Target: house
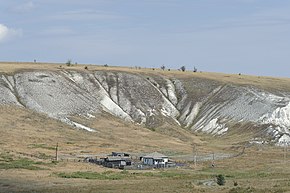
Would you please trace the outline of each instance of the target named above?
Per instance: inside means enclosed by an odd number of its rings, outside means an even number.
[[[106,167],[115,168],[119,168],[121,169],[125,167],[123,166],[128,166],[132,164],[131,159],[129,157],[125,157],[115,156],[113,157],[108,157],[104,159],[102,165]]]
[[[166,156],[160,153],[156,152],[149,154],[142,157],[141,160],[142,160],[144,165],[150,165],[156,167],[166,167],[168,163],[169,159],[168,160],[168,156]]]

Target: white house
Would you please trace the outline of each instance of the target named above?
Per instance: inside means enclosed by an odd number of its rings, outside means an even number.
[[[169,158],[168,160],[168,156],[166,156],[157,152],[156,152],[149,154],[142,157],[143,164],[146,165],[151,165],[159,167],[159,166],[161,167],[165,167],[167,165]]]

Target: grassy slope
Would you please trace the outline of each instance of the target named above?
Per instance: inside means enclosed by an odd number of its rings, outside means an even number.
[[[188,138],[193,139],[186,142],[182,141],[179,139],[159,134],[148,129],[118,120],[110,116],[102,117],[98,117],[95,119],[87,120],[87,124],[97,129],[97,132],[93,133],[82,130],[78,130],[56,120],[48,118],[44,115],[40,115],[36,113],[26,109],[8,106],[0,106],[1,137],[0,135],[1,150],[8,151],[11,149],[17,153],[25,151],[35,155],[41,149],[42,153],[46,153],[51,156],[55,156],[53,149],[58,142],[59,144],[62,155],[79,154],[88,154],[109,153],[112,151],[144,152],[163,149],[167,149],[178,153],[186,153],[190,152],[190,148],[187,146],[193,141],[200,143],[199,139],[193,135]]]
[[[192,164],[190,169],[175,169],[167,171],[152,171],[148,174],[138,171],[134,171],[135,174],[119,174],[119,171],[112,171],[121,177],[116,180],[112,180],[72,178],[60,178],[60,174],[70,175],[80,171],[86,176],[87,171],[101,173],[112,170],[89,164],[63,161],[55,165],[51,163],[56,143],[59,143],[60,157],[64,159],[75,158],[80,155],[106,153],[113,151],[148,152],[159,150],[173,154],[189,154],[192,150],[191,143],[197,143],[199,153],[206,152],[228,151],[229,153],[241,151],[242,146],[236,143],[245,140],[248,136],[233,135],[233,137],[214,138],[210,136],[200,135],[196,136],[184,130],[180,131],[181,137],[172,137],[145,129],[135,125],[122,122],[109,115],[105,115],[96,119],[84,120],[74,116],[74,119],[87,125],[95,128],[99,131],[94,134],[72,128],[62,123],[31,111],[10,106],[0,106],[0,167],[0,192],[15,191],[68,192],[121,192],[156,192],[228,192],[234,189],[233,182],[237,181],[240,188],[236,192],[244,192],[248,191],[259,192],[283,192],[290,191],[289,185],[290,167],[283,160],[283,153],[282,149],[266,146],[254,146],[246,149],[245,154],[238,157],[216,162],[217,167],[213,169],[209,167],[211,162],[200,163],[194,171]],[[145,69],[135,69],[119,67],[88,66],[90,70],[105,70],[128,71],[132,73],[152,74],[183,78],[197,77],[219,81],[231,84],[252,85],[268,90],[290,90],[290,79],[279,78],[230,75],[215,73],[199,73]],[[68,67],[63,64],[5,63],[0,63],[0,72],[9,74],[24,70],[59,70],[63,69],[84,70],[84,66],[80,65]],[[202,185],[203,181],[214,179],[215,174],[224,173],[227,182],[225,187],[208,186]],[[8,163],[14,164],[15,168],[9,169]],[[187,136],[186,140],[179,140],[183,136]]]

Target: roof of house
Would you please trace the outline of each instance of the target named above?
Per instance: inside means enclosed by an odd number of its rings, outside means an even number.
[[[112,157],[108,157],[104,159],[107,161],[128,161],[131,160],[127,157],[118,157],[120,156],[116,157],[118,156],[114,156]]]
[[[168,156],[162,154],[157,152],[153,152],[153,153],[143,156],[143,158],[150,158],[157,159],[168,158]]]

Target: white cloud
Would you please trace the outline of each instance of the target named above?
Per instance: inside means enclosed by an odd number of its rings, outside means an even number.
[[[29,1],[23,4],[20,4],[16,6],[13,8],[11,9],[14,11],[19,13],[23,13],[28,12],[34,9],[35,8],[35,4],[31,1]]]
[[[0,42],[6,38],[8,34],[8,28],[5,26],[1,24],[0,25]]]
[[[22,35],[22,31],[21,30],[17,30],[15,29],[9,28],[6,26],[2,24],[0,24],[0,43],[8,40],[14,37],[18,37]]]

